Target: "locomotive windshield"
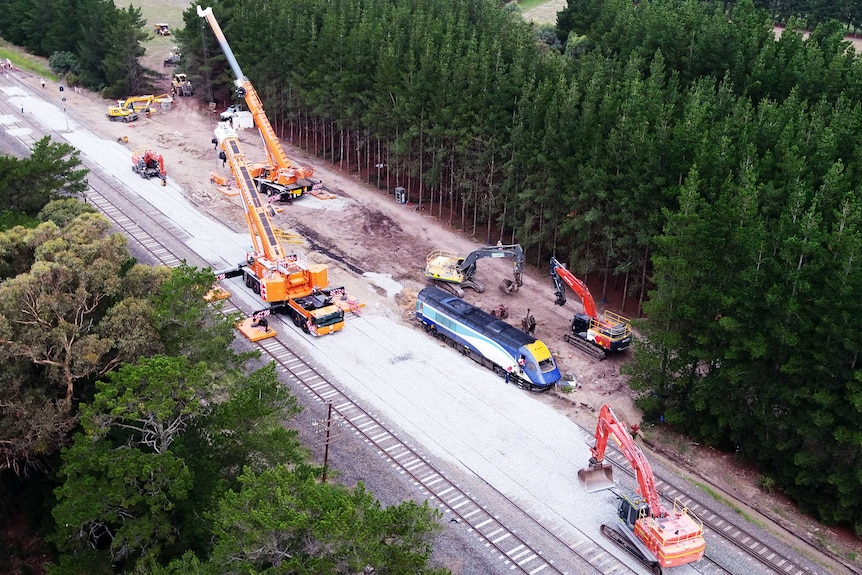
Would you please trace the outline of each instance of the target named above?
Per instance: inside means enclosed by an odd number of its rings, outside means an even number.
[[[547,359],[539,363],[539,367],[541,372],[546,373],[556,369],[556,365],[552,357]]]

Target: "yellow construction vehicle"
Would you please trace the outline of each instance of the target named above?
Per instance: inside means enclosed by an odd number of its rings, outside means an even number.
[[[486,291],[483,283],[475,277],[477,260],[484,258],[509,258],[513,260],[513,270],[514,280],[504,280],[499,287],[506,293],[516,292],[522,285],[522,271],[525,261],[524,253],[520,244],[504,245],[500,244],[481,247],[464,257],[441,250],[435,250],[428,254],[426,262],[425,276],[432,280],[441,288],[460,297],[463,295],[463,288],[470,288],[479,293]]]
[[[139,118],[139,114],[133,110],[118,106],[109,106],[106,115],[109,120],[114,121],[121,121],[126,123],[138,120]]]
[[[183,97],[188,96],[188,97],[192,96],[194,92],[192,82],[188,80],[186,73],[174,73],[172,79],[172,93],[178,96]]]
[[[150,106],[154,100],[154,95],[146,95],[142,96],[130,97],[124,100],[118,100],[118,107],[128,109],[138,112],[147,112],[150,110]]]

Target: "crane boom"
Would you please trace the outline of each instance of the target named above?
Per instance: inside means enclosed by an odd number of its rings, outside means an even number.
[[[303,190],[298,180],[313,177],[312,168],[294,166],[288,158],[264,110],[262,102],[250,80],[243,72],[225,36],[210,7],[203,9],[197,5],[197,15],[207,20],[233,72],[237,95],[244,99],[264,142],[264,146],[271,165],[252,170],[252,175],[255,179],[260,176],[263,181],[262,187],[269,195],[278,194],[286,195],[291,198],[301,195]]]
[[[247,225],[252,239],[254,253],[265,256],[269,260],[275,262],[284,259],[285,255],[268,214],[267,207],[263,205],[258,194],[253,193],[255,189],[255,185],[245,160],[245,155],[233,130],[220,122],[215,131],[216,137],[227,156],[227,161],[230,165],[240,191]]]

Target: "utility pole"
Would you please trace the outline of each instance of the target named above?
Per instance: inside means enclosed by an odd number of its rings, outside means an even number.
[[[325,432],[324,449],[324,457],[322,479],[321,477],[323,483],[327,483],[329,447],[331,443],[338,436],[332,434],[332,428],[334,423],[338,423],[333,421],[333,408],[331,402],[327,402],[327,413],[324,432]],[[312,425],[316,425],[319,423],[314,421]]]

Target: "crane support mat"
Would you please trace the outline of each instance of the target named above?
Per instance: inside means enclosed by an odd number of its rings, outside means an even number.
[[[234,188],[218,187],[218,191],[223,195],[231,197],[239,195],[239,190]]]
[[[365,307],[365,303],[348,296],[347,300],[335,299],[333,300],[333,304],[340,308],[343,312],[348,313],[353,313],[358,316],[360,311],[362,307]]]
[[[248,318],[236,324],[237,329],[248,339],[252,342],[260,341],[271,337],[275,337],[278,333],[272,328],[268,326],[265,330],[258,326],[253,318]]]
[[[335,199],[337,196],[325,190],[311,190],[307,193],[317,198],[322,200],[326,200]]]

